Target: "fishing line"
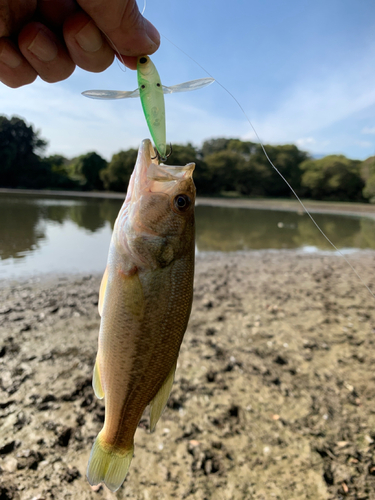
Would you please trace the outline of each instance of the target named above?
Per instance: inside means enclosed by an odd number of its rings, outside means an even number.
[[[123,66],[121,66],[118,60],[117,58],[117,63],[122,72],[126,72],[126,66],[120,52],[114,43],[106,33],[102,30],[101,29],[102,32],[105,36],[116,53],[121,62]],[[141,13],[142,17],[146,9],[146,0],[144,0],[143,7],[143,8]]]
[[[105,36],[114,50],[118,57],[120,59],[123,66],[123,68],[120,64],[118,58],[117,60],[117,64],[120,69],[122,72],[126,72],[126,66],[123,59],[121,54],[114,43],[108,35],[101,29],[101,31]]]
[[[235,96],[197,61],[182,49],[169,39],[165,35],[161,34],[164,38],[197,65],[210,77],[215,79],[216,83],[235,101],[250,125],[267,160],[272,167],[287,185],[315,226],[326,240],[344,260],[346,263],[352,270],[360,281],[372,296],[375,300],[375,295],[343,253],[339,250],[319,226],[295,191],[287,180],[270,159],[262,142],[254,126],[240,103]]]

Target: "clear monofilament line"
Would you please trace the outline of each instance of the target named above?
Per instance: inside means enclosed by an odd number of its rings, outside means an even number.
[[[345,256],[334,244],[323,231],[319,226],[295,191],[290,184],[273,163],[269,157],[263,144],[254,126],[240,103],[234,95],[215,78],[216,83],[233,99],[241,110],[246,119],[250,125],[269,163],[272,167],[283,180],[289,188],[315,226],[326,240],[344,260],[371,295],[375,299],[375,294],[365,282],[350,262]],[[214,78],[212,74],[210,73],[198,62],[164,35],[162,35],[165,39],[196,64],[210,77]]]
[[[123,66],[121,66],[118,60],[117,58],[118,67],[119,66],[121,70],[121,71],[126,72],[126,66],[124,61],[120,52],[114,43],[108,35],[102,30],[101,31],[109,42],[112,47],[120,60]]]

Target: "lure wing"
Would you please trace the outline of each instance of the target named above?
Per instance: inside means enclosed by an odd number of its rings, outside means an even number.
[[[108,99],[106,100],[117,99],[134,98],[140,96],[138,87],[135,91],[126,91],[104,90],[89,90],[81,93],[86,97],[97,99]]]
[[[126,91],[104,90],[89,90],[81,93],[86,97],[97,99],[107,99],[105,100],[122,99],[140,97],[139,89],[135,89],[134,91]],[[163,85],[162,87],[163,91],[163,94],[169,94],[174,93],[191,91],[203,88],[211,84],[215,81],[213,78],[204,78],[186,82],[168,87]]]
[[[166,94],[191,91],[200,89],[205,87],[211,84],[215,81],[213,78],[205,78],[189,81],[168,87],[163,85],[163,93]]]

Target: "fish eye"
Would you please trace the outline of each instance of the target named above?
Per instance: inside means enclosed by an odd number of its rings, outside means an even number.
[[[141,89],[145,89],[146,87],[143,83],[141,86]]]
[[[148,60],[147,57],[141,57],[139,60],[140,64],[145,64],[147,61]]]
[[[186,211],[189,207],[191,203],[191,201],[189,197],[187,195],[183,194],[178,194],[174,199],[174,204],[177,209],[181,212],[182,212]]]
[[[157,83],[156,86],[159,87],[162,85],[159,83]]]

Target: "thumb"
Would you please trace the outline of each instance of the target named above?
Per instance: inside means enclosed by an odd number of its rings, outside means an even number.
[[[154,26],[141,15],[135,0],[77,0],[80,7],[91,17],[98,27],[106,35],[123,56],[138,56],[144,54],[152,54],[157,50],[160,44],[160,35]]]

